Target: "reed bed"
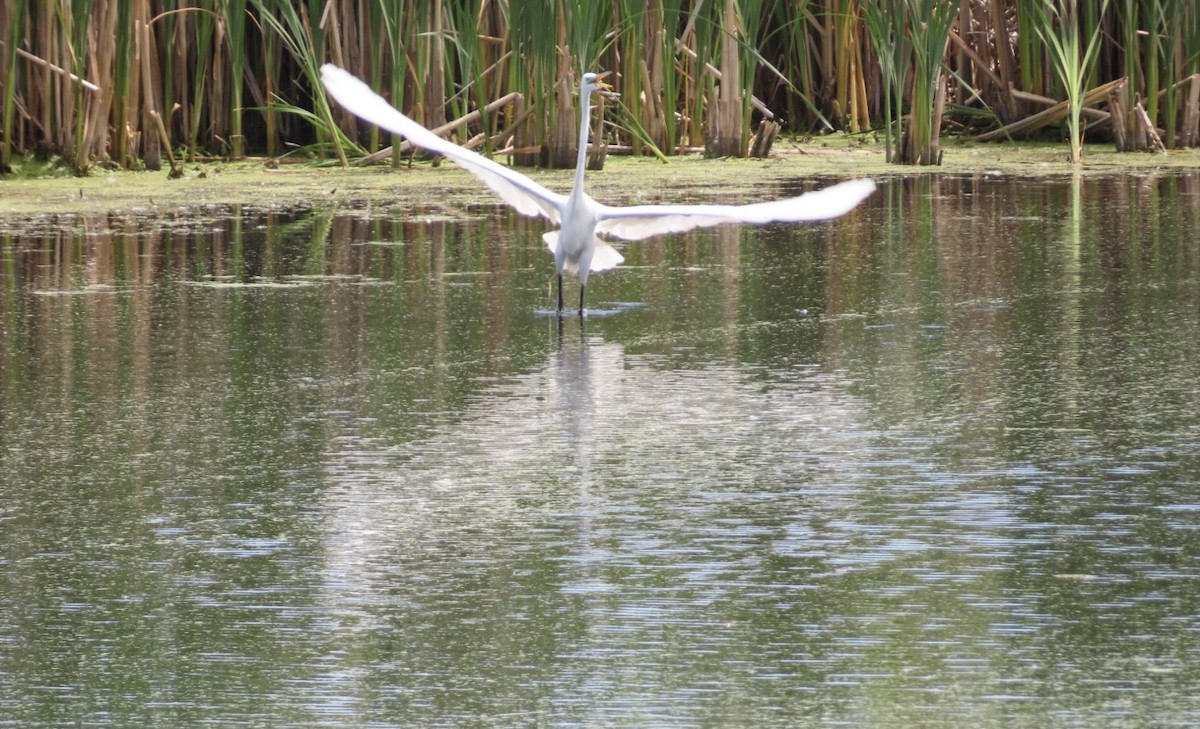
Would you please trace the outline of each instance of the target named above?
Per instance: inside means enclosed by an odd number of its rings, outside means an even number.
[[[403,165],[405,148],[328,104],[316,78],[320,64],[329,60],[365,79],[398,106],[430,127],[451,123],[461,142],[527,165],[570,166],[574,159],[577,79],[584,69],[607,70],[621,97],[601,110],[601,138],[611,150],[665,156],[703,148],[711,156],[767,155],[775,132],[879,134],[893,162],[937,165],[942,130],[989,140],[1052,134],[1068,140],[1071,159],[1081,160],[1083,143],[1114,143],[1126,150],[1200,145],[1200,6],[1193,0],[610,0],[4,0],[0,8],[0,111],[3,115],[0,170],[7,171],[21,155],[56,155],[80,175],[96,165],[159,168],[164,152],[169,160],[257,156],[339,160],[369,157]]]

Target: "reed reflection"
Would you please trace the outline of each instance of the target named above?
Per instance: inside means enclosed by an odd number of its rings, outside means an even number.
[[[758,725],[801,723],[815,715],[858,724],[884,696],[889,715],[915,725],[1126,721],[1194,718],[1197,540],[1195,363],[1200,355],[1197,177],[1015,181],[980,176],[890,182],[861,214],[825,228],[719,231],[626,248],[628,263],[588,293],[617,313],[555,329],[538,229],[501,215],[456,222],[349,210],[241,211],[240,221],[94,219],[5,241],[0,302],[0,516],[8,589],[0,588],[1,706],[25,726],[64,724],[87,696],[129,695],[108,708],[127,723],[188,723],[220,711],[250,724],[285,714],[297,723],[471,724],[518,713],[545,723],[653,723],[664,716]],[[138,686],[170,701],[148,704]]]

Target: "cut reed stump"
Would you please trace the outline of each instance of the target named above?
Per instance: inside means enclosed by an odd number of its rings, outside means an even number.
[[[171,169],[168,175],[169,179],[177,179],[183,176],[182,168],[178,166],[173,153],[168,133],[160,115],[157,111],[149,111],[149,113],[155,123],[159,136],[166,151]]]
[[[1108,93],[1108,106],[1111,117],[1111,126],[1116,152],[1127,152],[1132,151],[1132,141],[1130,133],[1129,114],[1126,104],[1127,100],[1125,88],[1126,84],[1122,83]]]
[[[1183,119],[1176,142],[1180,148],[1188,148],[1200,146],[1200,74],[1195,74],[1190,77],[1190,90],[1184,108]]]
[[[737,80],[740,76],[740,49],[735,33],[731,30],[737,27],[735,0],[726,0],[722,12],[726,27],[732,31],[721,34],[720,63],[721,81],[712,86],[707,104],[707,120],[706,154],[711,157],[744,157],[747,150],[743,147],[742,126],[742,96],[744,92]]]
[[[588,144],[586,160],[586,169],[593,171],[598,171],[603,170],[609,145],[606,139],[599,139],[596,143]]]
[[[1155,150],[1166,154],[1166,149],[1157,130],[1139,101],[1134,105],[1135,137],[1140,142],[1146,139],[1144,148],[1148,150],[1151,146]]]
[[[1200,139],[1196,139],[1200,132],[1196,127],[1200,117],[1200,85],[1200,74],[1194,74],[1183,78],[1171,86],[1180,96],[1181,100],[1186,93],[1187,98],[1179,102],[1183,113],[1183,118],[1176,132],[1175,147],[1181,149],[1200,145]],[[1160,110],[1165,108],[1165,97],[1168,88],[1158,90],[1157,96]],[[1185,143],[1181,138],[1191,130],[1190,139]]]
[[[1113,131],[1116,148],[1120,152],[1143,151],[1160,151],[1165,152],[1166,148],[1158,129],[1153,125],[1140,102],[1129,108],[1123,84],[1109,95],[1109,107],[1113,115]],[[1181,80],[1175,86],[1188,95],[1182,105],[1182,120],[1177,132],[1175,143],[1178,148],[1190,148],[1200,144],[1200,73]]]
[[[765,118],[760,121],[757,132],[751,143],[750,156],[757,158],[765,158],[769,156],[773,144],[776,139],[781,127],[779,123]]]
[[[940,146],[940,136],[942,122],[944,115],[947,83],[939,82],[935,93],[932,123],[931,144],[930,148],[933,158],[932,162],[938,166],[942,164],[943,151]]]

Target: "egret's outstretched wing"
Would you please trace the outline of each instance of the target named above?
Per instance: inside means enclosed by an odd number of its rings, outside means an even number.
[[[867,178],[842,183],[796,197],[744,205],[651,205],[624,207],[598,206],[596,233],[628,240],[639,240],[658,235],[729,223],[803,222],[830,219],[846,214],[875,190],[875,183]]]
[[[479,178],[507,203],[523,214],[529,216],[542,216],[557,224],[561,222],[561,211],[566,202],[566,197],[548,190],[522,174],[453,143],[443,139],[397,110],[360,80],[344,70],[326,63],[321,70],[322,81],[329,94],[348,110],[374,125],[405,137],[414,145],[449,158]]]

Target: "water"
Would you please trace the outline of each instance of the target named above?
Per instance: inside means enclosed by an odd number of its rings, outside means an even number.
[[[461,220],[337,209],[278,211],[211,209],[165,219],[65,217],[26,222],[3,241],[0,376],[0,726],[1192,726],[1200,720],[1200,176],[1047,180],[964,178],[889,180],[860,212],[831,225],[716,230],[623,247],[629,267],[592,279],[587,321],[548,318],[550,262],[535,224],[486,207]]]

